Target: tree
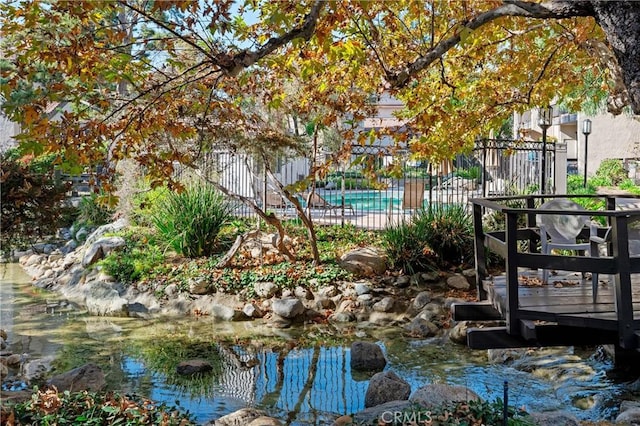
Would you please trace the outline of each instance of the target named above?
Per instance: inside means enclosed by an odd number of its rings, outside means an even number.
[[[439,159],[466,148],[476,135],[499,122],[514,110],[523,110],[574,94],[584,83],[586,70],[609,96],[610,111],[618,114],[626,104],[640,114],[640,4],[633,1],[553,1],[542,3],[512,0],[466,1],[370,1],[364,2],[306,1],[169,1],[147,2],[135,0],[66,2],[53,1],[5,2],[2,6],[2,26],[8,60],[2,64],[2,91],[5,111],[24,126],[23,148],[33,151],[60,152],[77,164],[90,164],[108,155],[112,164],[128,156],[143,164],[156,184],[171,178],[174,163],[193,164],[195,144],[205,135],[221,141],[247,123],[242,102],[259,94],[269,108],[282,108],[285,91],[283,83],[295,75],[302,81],[298,98],[289,106],[296,116],[305,116],[318,104],[329,107],[318,123],[340,129],[348,151],[350,143],[366,143],[374,134],[358,132],[354,124],[371,112],[371,98],[387,90],[404,101],[406,125],[392,133],[399,143],[408,144],[417,157]],[[60,122],[50,122],[45,113],[50,102],[63,100],[75,105]],[[118,18],[129,13],[128,27]],[[576,107],[581,99],[574,96],[570,102]],[[278,143],[265,138],[264,144]]]
[[[0,221],[2,231],[0,235],[0,243],[5,254],[16,248],[30,244],[46,236],[53,235],[61,224],[65,211],[64,200],[67,192],[70,188],[67,183],[55,182],[51,156],[47,157],[34,158],[30,156],[20,157],[16,150],[10,150],[0,156],[0,183],[2,187],[2,197]]]

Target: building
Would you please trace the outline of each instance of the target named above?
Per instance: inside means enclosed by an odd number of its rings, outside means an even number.
[[[566,166],[567,174],[577,174],[584,175],[586,165],[587,176],[592,176],[599,167],[601,162],[606,159],[622,159],[635,182],[640,184],[640,166],[636,167],[636,163],[640,161],[640,121],[630,116],[624,115],[616,116],[606,113],[590,115],[580,112],[574,113],[555,106],[553,110],[551,125],[547,131],[547,142],[557,144],[561,151],[566,147]],[[532,140],[542,140],[542,129],[539,125],[539,110],[531,110],[521,114],[514,114],[514,136]],[[586,136],[583,132],[584,120],[591,120],[591,133]]]

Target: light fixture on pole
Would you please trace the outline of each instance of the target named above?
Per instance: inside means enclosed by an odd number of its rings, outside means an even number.
[[[551,126],[552,122],[553,110],[551,106],[547,106],[547,107],[539,109],[538,124],[542,131],[542,147],[541,170],[540,190],[541,194],[546,193],[546,158],[547,154],[546,149],[546,145],[547,129]]]
[[[590,119],[585,119],[582,123],[582,132],[584,135],[584,170],[583,187],[587,188],[587,157],[588,137],[591,132],[592,128],[592,123]]]

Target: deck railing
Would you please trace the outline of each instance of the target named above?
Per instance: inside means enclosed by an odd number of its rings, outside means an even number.
[[[508,334],[520,334],[520,320],[535,319],[526,317],[520,309],[519,296],[519,272],[522,268],[543,269],[609,274],[613,276],[613,288],[618,327],[619,345],[623,348],[637,348],[636,331],[639,327],[634,323],[633,300],[631,288],[631,275],[640,272],[640,251],[634,248],[640,237],[640,197],[631,195],[536,195],[472,199],[475,234],[475,250],[478,296],[479,300],[488,300],[482,282],[488,277],[487,260],[487,249],[504,259],[507,285],[505,316]],[[536,222],[536,215],[562,215],[589,216],[600,221],[598,236],[608,236],[602,255],[589,256],[541,254],[539,249],[540,235]],[[569,198],[577,200],[601,201],[603,208],[595,210],[564,210],[538,209],[544,202],[554,198]],[[590,239],[587,229],[578,237]],[[502,226],[496,227],[496,222]]]

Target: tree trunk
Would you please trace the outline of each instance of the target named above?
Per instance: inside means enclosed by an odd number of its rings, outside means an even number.
[[[600,1],[592,1],[596,20],[603,30],[620,68],[623,81],[628,93],[628,101],[635,115],[640,115],[640,2],[634,1]]]

